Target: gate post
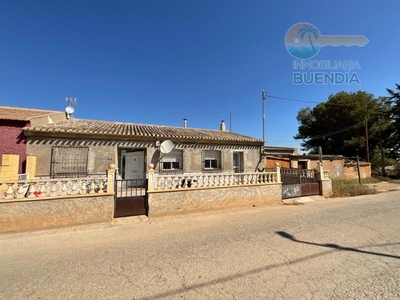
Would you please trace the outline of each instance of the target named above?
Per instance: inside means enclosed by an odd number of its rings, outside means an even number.
[[[149,167],[148,172],[148,190],[151,191],[154,189],[154,164],[150,163],[148,167]]]
[[[277,175],[276,176],[276,181],[277,183],[281,183],[281,174],[280,170],[281,170],[279,163],[275,163]]]
[[[115,164],[110,163],[108,167],[109,167],[108,171],[107,172],[107,193],[114,193],[115,191],[115,171],[116,173],[115,166],[116,168]]]
[[[318,163],[318,164],[319,180],[323,180],[324,179],[323,166],[321,162]]]

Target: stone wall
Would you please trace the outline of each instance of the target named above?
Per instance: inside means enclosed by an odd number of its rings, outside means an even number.
[[[177,214],[181,214],[198,211],[203,211],[234,207],[240,207],[256,205],[276,205],[281,204],[282,194],[282,186],[279,182],[275,184],[231,187],[223,188],[208,188],[204,189],[164,192],[148,192],[149,213],[149,217],[154,217]]]
[[[344,176],[344,160],[342,159],[338,159],[334,160],[323,160],[323,169],[329,171],[328,175],[330,179],[340,178]],[[308,165],[310,169],[317,169],[319,161],[317,160],[310,160]]]
[[[95,195],[93,196],[67,196],[63,198],[49,199],[29,199],[2,200],[0,203],[0,232],[26,231],[68,226],[96,223],[109,223],[113,220],[114,204],[114,195]]]
[[[344,164],[344,176],[342,176],[346,179],[358,179],[357,164],[355,163],[348,163]],[[371,176],[371,164],[369,163],[360,163],[360,177],[363,178],[370,178]]]
[[[325,179],[320,181],[320,195],[324,196],[325,197],[330,197],[332,194],[332,183],[331,179]]]

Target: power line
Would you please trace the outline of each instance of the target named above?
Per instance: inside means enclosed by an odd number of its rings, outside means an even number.
[[[296,102],[308,103],[317,104],[323,104],[321,103],[328,105],[346,107],[357,107],[360,105],[353,104],[355,105],[344,104],[334,103],[330,103],[325,100],[326,101],[319,101],[321,102],[308,100],[297,99],[285,97],[275,96],[271,95],[267,95],[267,97],[282,100]],[[371,104],[376,104],[374,103],[369,103],[365,106],[367,106]]]
[[[323,134],[322,134],[309,138],[309,140],[317,139],[329,136],[338,134],[359,126],[360,125],[364,123],[364,119],[363,121],[356,124],[354,124],[350,126],[340,129],[330,132]]]

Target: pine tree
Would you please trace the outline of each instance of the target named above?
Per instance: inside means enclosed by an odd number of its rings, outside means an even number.
[[[395,83],[396,87],[395,91],[388,89],[387,90],[390,96],[390,100],[392,101],[392,107],[390,112],[390,117],[392,121],[392,133],[390,137],[391,140],[393,145],[394,145],[391,152],[392,157],[397,159],[398,161],[400,158],[400,85]]]

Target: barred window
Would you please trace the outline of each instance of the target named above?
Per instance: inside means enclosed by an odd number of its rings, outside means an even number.
[[[73,146],[52,146],[51,163],[51,177],[82,177],[87,176],[88,172],[88,159],[89,147]]]
[[[175,149],[170,152],[171,153],[163,154],[161,164],[162,170],[182,170],[183,168],[183,150],[177,150]]]

